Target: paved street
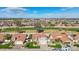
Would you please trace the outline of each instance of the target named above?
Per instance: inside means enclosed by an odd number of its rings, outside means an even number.
[[[32,49],[25,48],[21,49],[0,49],[0,51],[52,51],[52,49]]]
[[[37,49],[39,48],[35,49],[31,49],[25,48],[18,49],[20,48],[16,49],[0,49],[0,51],[56,51],[54,50],[52,49],[54,48],[43,48]],[[71,51],[79,51],[79,48],[77,47],[73,47],[72,46]]]
[[[72,51],[79,51],[79,48],[77,47],[72,47]]]

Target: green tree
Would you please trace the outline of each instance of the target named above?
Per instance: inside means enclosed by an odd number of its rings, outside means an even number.
[[[41,26],[40,22],[37,22],[34,27],[37,31],[38,33],[39,31],[39,33],[44,31],[43,27]]]
[[[52,21],[50,21],[47,23],[51,26],[53,26],[55,25],[50,22]]]
[[[2,29],[0,29],[0,32],[2,32]]]
[[[8,34],[6,34],[5,37],[6,40],[10,40],[10,46],[14,45],[13,44],[12,38],[11,40],[12,35]]]
[[[10,34],[6,34],[5,37],[6,40],[11,40],[11,36],[12,37]]]

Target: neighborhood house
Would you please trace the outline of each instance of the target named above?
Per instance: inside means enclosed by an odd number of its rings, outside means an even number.
[[[47,44],[48,44],[48,36],[44,33],[35,33],[37,34],[32,34],[32,39],[33,41],[37,41],[40,46],[41,43],[42,45]]]
[[[12,41],[14,41],[14,45],[22,45],[23,47],[23,44],[26,39],[26,34],[22,33],[15,33],[13,34],[12,35]]]
[[[50,36],[49,40],[50,39],[52,41],[59,40],[64,43],[67,42],[69,42],[68,37],[68,35],[66,33],[62,32],[53,32]]]

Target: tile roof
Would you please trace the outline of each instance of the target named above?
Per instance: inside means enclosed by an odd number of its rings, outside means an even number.
[[[20,33],[14,33],[16,34],[12,34],[12,39],[13,39],[20,41],[24,41],[26,37],[26,34]]]
[[[54,32],[50,35],[53,37],[49,38],[55,40],[55,39],[59,39],[63,42],[67,42],[68,41],[68,37],[66,33],[56,32]]]
[[[37,34],[32,34],[32,39],[36,39],[44,37],[46,37],[48,36],[44,33],[35,33]]]

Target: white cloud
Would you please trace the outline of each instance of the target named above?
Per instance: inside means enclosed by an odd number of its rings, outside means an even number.
[[[3,9],[0,10],[3,11],[8,11],[13,10],[20,11],[24,11],[29,10],[24,8],[18,7],[7,7]]]
[[[29,9],[25,8],[21,8],[15,7],[16,8],[9,7],[11,8],[6,8],[0,9],[0,17],[4,17],[2,18],[6,17],[4,18],[8,17],[12,17],[13,19],[13,17],[18,18],[56,18],[69,17],[76,17],[74,18],[79,17],[79,14],[73,13],[71,14],[70,12],[70,14],[65,12],[65,13],[56,14],[50,13],[48,13],[44,14],[46,13],[42,14],[38,14],[38,11],[31,11],[34,13],[31,14],[27,13]],[[71,8],[63,8],[60,10],[64,11],[72,9],[74,7],[69,7]],[[26,12],[25,13],[25,11],[26,11]]]
[[[6,7],[8,8],[4,8],[0,10],[0,17],[20,17],[27,14],[24,12],[29,10],[28,9],[19,7]]]

